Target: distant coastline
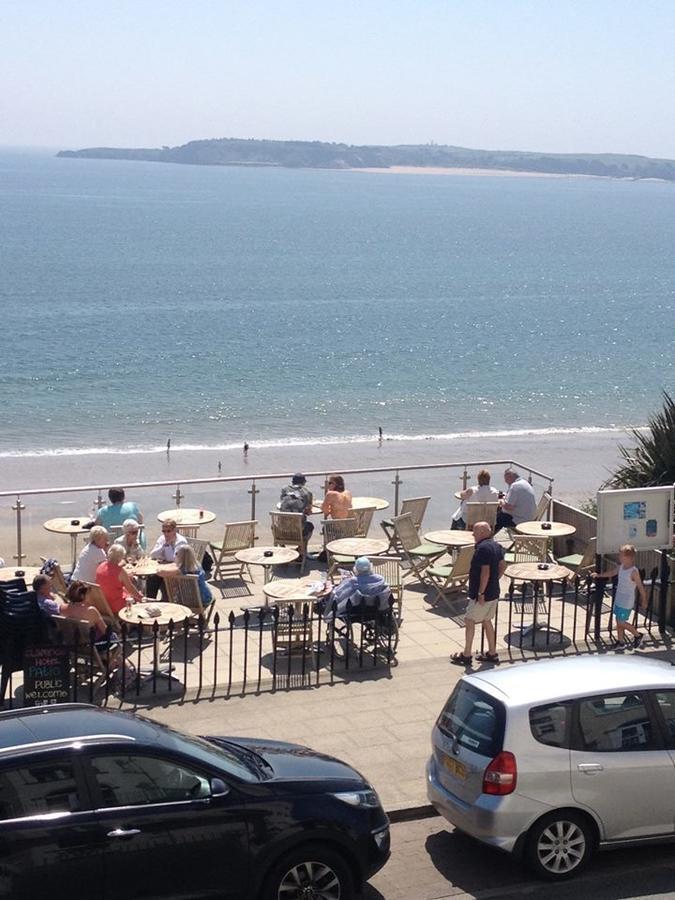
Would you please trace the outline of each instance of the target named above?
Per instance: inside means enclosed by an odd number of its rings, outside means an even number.
[[[192,141],[180,146],[156,148],[115,148],[103,147],[59,151],[56,155],[61,158],[107,159],[185,164],[189,165],[303,168],[414,174],[580,176],[635,180],[675,181],[675,160],[653,158],[635,155],[609,154],[558,154],[523,151],[494,151],[433,144],[420,145],[364,146],[308,141],[251,140],[231,138]]]

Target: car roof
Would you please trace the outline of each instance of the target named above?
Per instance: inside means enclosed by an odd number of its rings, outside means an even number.
[[[157,743],[160,731],[149,722],[127,713],[106,710],[84,704],[57,704],[44,707],[12,710],[0,713],[0,759],[19,752],[71,744],[75,741],[96,743],[105,742],[128,742]]]
[[[540,661],[526,662],[469,674],[464,679],[504,701],[507,706],[519,706],[602,693],[662,687],[675,687],[675,667],[668,662],[639,656],[623,657],[615,655],[569,657]]]

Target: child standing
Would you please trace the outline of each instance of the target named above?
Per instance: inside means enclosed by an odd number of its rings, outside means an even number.
[[[634,636],[634,649],[638,649],[644,636],[629,620],[635,605],[635,590],[639,591],[642,610],[647,608],[647,595],[638,570],[635,564],[635,548],[629,544],[625,544],[620,549],[619,553],[620,565],[596,576],[604,578],[614,578],[618,573],[618,580],[614,603],[614,614],[616,622],[617,632],[616,647],[624,647],[625,630]]]

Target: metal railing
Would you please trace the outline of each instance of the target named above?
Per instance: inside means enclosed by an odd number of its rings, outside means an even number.
[[[402,474],[427,471],[432,472],[460,470],[459,478],[463,489],[468,485],[471,470],[492,467],[509,467],[518,471],[532,482],[535,477],[547,483],[547,491],[552,492],[554,477],[513,459],[495,459],[448,463],[440,463],[347,469],[341,468],[330,470],[324,469],[304,472],[307,478],[320,478],[326,486],[329,471],[339,471],[344,475],[364,475],[393,474],[393,503],[394,515],[398,514],[401,498]],[[212,485],[222,486],[241,484],[248,485],[247,492],[250,497],[250,520],[257,520],[257,498],[260,493],[259,483],[275,481],[288,481],[289,472],[247,475],[206,477],[176,480],[165,480],[138,482],[123,482],[123,488],[128,492],[165,488],[174,488],[171,498],[179,508],[185,498],[184,487]],[[104,495],[109,489],[120,485],[120,481],[113,483],[80,485],[33,489],[29,488],[0,491],[0,498],[13,498],[11,509],[15,514],[15,528],[16,540],[13,558],[19,566],[27,555],[24,551],[23,530],[23,514],[27,511],[26,499],[61,494],[84,493],[95,494],[94,507],[101,508],[104,504]]]

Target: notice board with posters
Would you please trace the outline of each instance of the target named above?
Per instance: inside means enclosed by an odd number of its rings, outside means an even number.
[[[40,706],[70,701],[70,668],[69,649],[64,646],[47,646],[30,646],[25,649],[24,658],[24,702],[26,706]]]
[[[597,550],[599,554],[616,553],[622,544],[632,544],[638,550],[649,550],[668,549],[672,546],[673,512],[673,486],[668,486],[599,491],[597,495],[598,517]]]

